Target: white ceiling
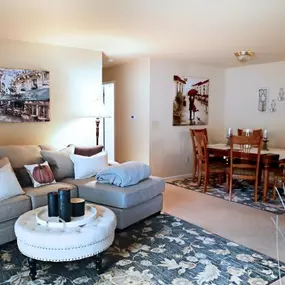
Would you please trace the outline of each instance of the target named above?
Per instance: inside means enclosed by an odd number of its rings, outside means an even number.
[[[116,63],[130,59],[145,56],[182,58],[191,60],[198,63],[224,67],[240,65],[232,54],[236,51],[244,49],[251,49],[257,54],[251,63],[258,63],[285,60],[285,0],[122,0],[0,0],[0,38],[4,38],[84,48],[103,51],[106,56],[116,59]]]

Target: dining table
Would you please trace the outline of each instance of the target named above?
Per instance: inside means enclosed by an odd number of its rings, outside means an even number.
[[[273,148],[268,149],[270,150],[261,150],[260,161],[261,165],[260,165],[263,172],[263,191],[262,202],[265,203],[267,199],[268,188],[269,184],[269,175],[270,169],[276,168],[277,165],[281,162],[285,162],[285,149]],[[230,147],[224,143],[219,143],[217,144],[208,144],[207,148],[209,153],[207,154],[219,157],[230,157]],[[255,162],[257,159],[257,148],[250,148],[249,159]],[[234,151],[239,152],[239,146],[234,147]]]

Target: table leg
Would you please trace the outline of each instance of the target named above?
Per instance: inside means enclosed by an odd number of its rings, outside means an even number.
[[[96,270],[97,274],[101,274],[102,272],[102,253],[100,253],[96,255],[95,258]]]
[[[36,260],[32,258],[28,258],[28,263],[30,271],[29,275],[33,281],[34,280],[36,279]]]
[[[269,166],[268,164],[264,164],[264,171],[263,176],[264,174],[263,181],[264,179],[263,184],[263,195],[262,202],[265,203],[267,199],[268,188],[269,178]]]

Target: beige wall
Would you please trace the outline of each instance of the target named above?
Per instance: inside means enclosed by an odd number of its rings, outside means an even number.
[[[150,71],[150,63],[149,59],[140,59],[121,65],[109,68],[103,69],[103,82],[114,81],[115,83],[115,159],[120,162],[131,160],[137,160],[149,164],[149,119]],[[131,119],[131,116],[135,116],[135,119]]]
[[[210,82],[209,113],[209,122],[207,126],[208,129],[210,142],[217,142],[224,141],[224,69],[199,65],[183,60],[173,60],[151,59],[151,73],[150,118],[151,122],[150,149],[150,164],[154,175],[165,177],[187,174],[191,173],[192,169],[192,146],[189,135],[189,127],[183,126],[172,126],[172,106],[175,93],[175,85],[173,81],[173,74],[190,77],[209,78]]]
[[[88,115],[89,102],[99,95],[102,89],[102,53],[80,49],[60,47],[50,45],[34,44],[16,41],[6,41],[0,40],[0,66],[11,68],[42,69],[50,71],[51,122],[41,123],[0,123],[0,144],[50,144],[60,148],[72,143],[83,145],[93,145],[95,142],[95,121],[88,119],[82,119],[82,117]]]
[[[279,90],[281,87],[285,88],[285,82],[284,78],[285,70],[285,62],[279,62],[275,63],[272,63],[256,65],[249,65],[236,68],[230,68],[225,71],[225,118],[224,116],[225,127],[231,127],[235,129],[240,128],[267,128],[269,131],[269,145],[277,147],[285,147],[285,125],[284,121],[285,105],[285,101],[277,102],[277,112],[265,112],[267,113],[258,112],[258,95],[257,91],[259,87],[268,87],[270,99],[277,99]]]

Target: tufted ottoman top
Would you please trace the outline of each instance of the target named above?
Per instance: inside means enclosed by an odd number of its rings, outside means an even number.
[[[75,260],[98,254],[108,248],[112,243],[114,239],[114,233],[116,226],[116,218],[114,213],[105,207],[100,206],[96,206],[97,212],[97,217],[88,222],[86,225],[80,227],[68,228],[63,226],[62,228],[50,228],[37,224],[36,215],[43,207],[27,212],[18,218],[15,224],[15,232],[19,249],[23,254],[34,259],[50,261],[64,261]]]

